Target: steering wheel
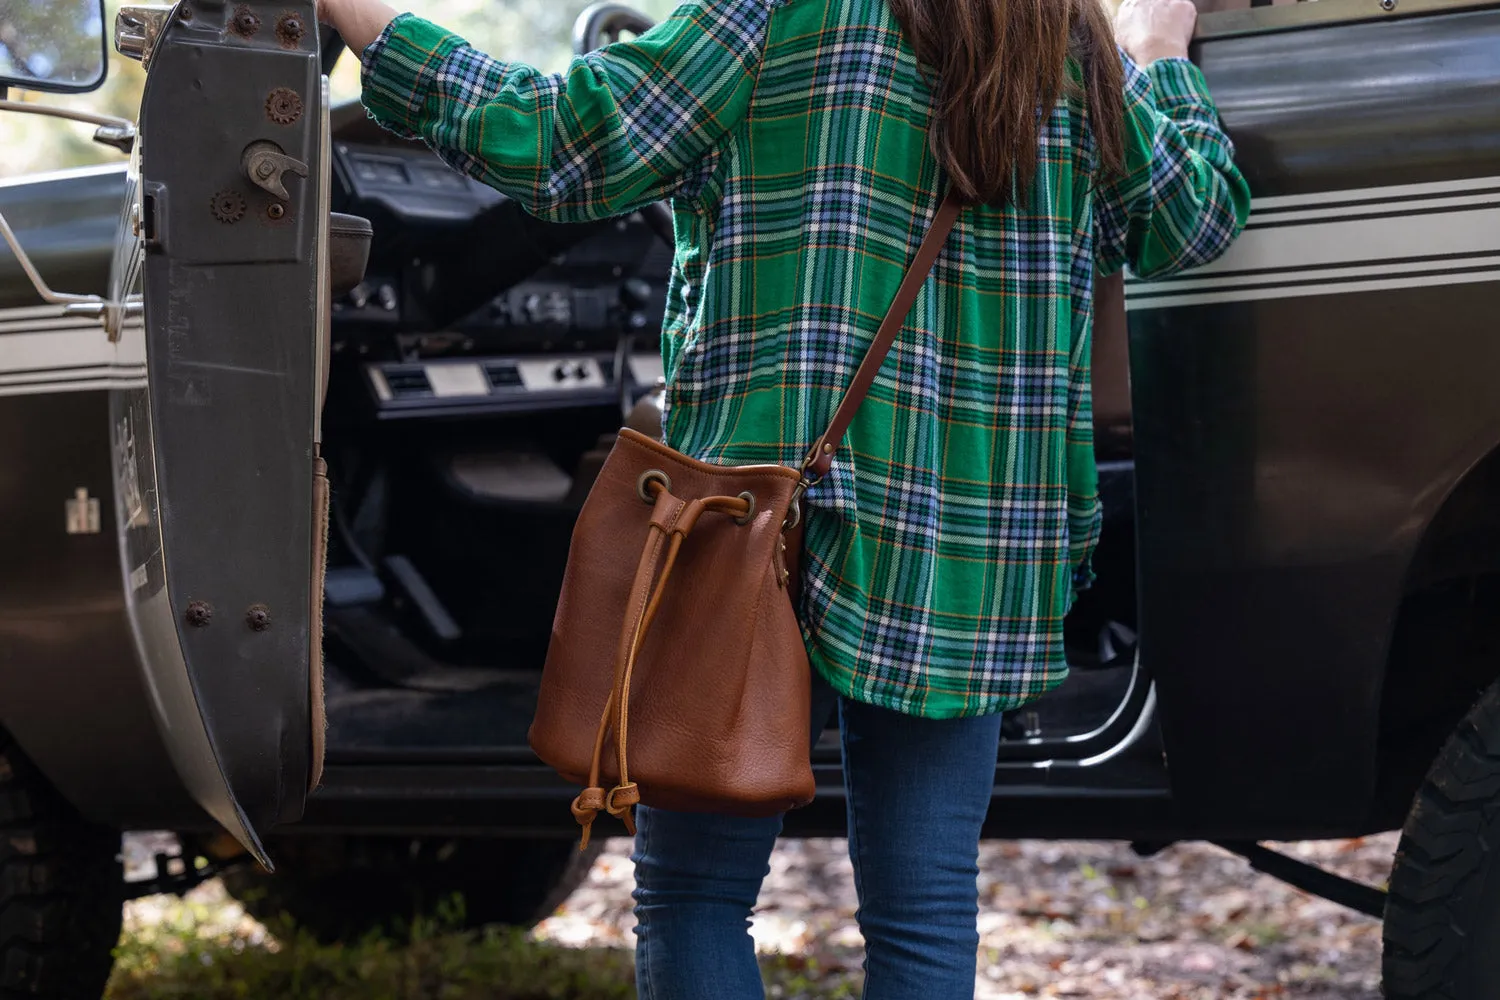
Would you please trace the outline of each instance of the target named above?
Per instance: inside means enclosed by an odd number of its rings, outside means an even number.
[[[602,0],[584,9],[575,21],[572,36],[575,55],[582,55],[619,40],[623,32],[638,35],[654,27],[655,21],[641,12],[623,4]],[[672,211],[663,203],[657,202],[639,209],[643,220],[650,229],[670,247],[675,240]]]
[[[653,27],[655,22],[650,17],[624,4],[601,0],[584,9],[575,21],[573,32],[573,45],[575,54],[581,55],[618,40],[624,31],[638,36]]]

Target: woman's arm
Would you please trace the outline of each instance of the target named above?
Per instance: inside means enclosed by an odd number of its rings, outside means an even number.
[[[1233,144],[1223,130],[1201,73],[1186,57],[1196,13],[1190,0],[1123,0],[1117,19],[1117,36],[1126,66],[1124,171],[1103,184],[1096,205],[1097,256],[1101,271],[1108,274],[1127,264],[1138,277],[1162,276],[1212,261],[1224,253],[1243,228],[1250,210],[1249,186],[1233,162]]]
[[[361,53],[381,35],[386,27],[397,15],[397,11],[379,0],[318,0],[317,7],[319,20],[334,27],[349,48],[356,56]]]
[[[619,215],[689,189],[722,139],[743,120],[755,82],[770,4],[764,0],[688,0],[671,17],[639,37],[575,58],[565,72],[546,76],[530,66],[496,60],[475,50],[459,37],[408,13],[389,18],[390,9],[375,0],[324,0],[328,18],[355,44],[379,31],[363,51],[365,105],[382,126],[423,140],[452,166],[508,194],[534,214],[560,221],[580,221]]]

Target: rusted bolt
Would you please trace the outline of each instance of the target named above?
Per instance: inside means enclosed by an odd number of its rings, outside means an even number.
[[[285,209],[280,203],[273,203],[268,207],[267,212],[268,217],[272,220],[279,220],[283,218],[285,214]]]
[[[300,15],[289,11],[278,20],[276,31],[277,37],[284,47],[295,47],[301,40],[306,31]]]
[[[204,627],[210,623],[213,613],[211,606],[205,601],[192,601],[187,606],[185,613],[185,619],[191,627]]]
[[[275,173],[275,165],[269,161],[263,160],[257,165],[256,172],[257,176],[263,179],[267,179]]]
[[[259,17],[248,6],[240,6],[234,12],[231,23],[232,30],[237,34],[247,38],[251,37],[257,33],[261,23]]]
[[[247,610],[246,617],[247,624],[253,631],[262,632],[270,628],[271,624],[271,616],[269,610],[265,605],[258,604],[252,606]]]

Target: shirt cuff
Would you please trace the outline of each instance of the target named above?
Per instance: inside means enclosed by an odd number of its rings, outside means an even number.
[[[465,43],[463,39],[413,14],[403,12],[390,22],[379,37],[364,50],[361,57],[362,100],[370,116],[387,129],[408,138],[419,137],[427,101],[433,92],[439,72],[450,54]]]
[[[1154,100],[1160,109],[1183,105],[1213,106],[1206,81],[1200,69],[1187,58],[1167,58],[1153,61],[1144,69],[1152,84]]]

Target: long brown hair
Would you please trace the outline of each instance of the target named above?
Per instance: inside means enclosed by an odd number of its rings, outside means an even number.
[[[1036,172],[1040,129],[1067,87],[1072,94],[1079,85],[1065,65],[1071,55],[1082,71],[1082,94],[1103,171],[1116,172],[1122,165],[1123,69],[1115,44],[1111,20],[1101,0],[887,0],[921,64],[936,76],[932,148],[960,194],[972,202],[996,204],[1025,195]]]

